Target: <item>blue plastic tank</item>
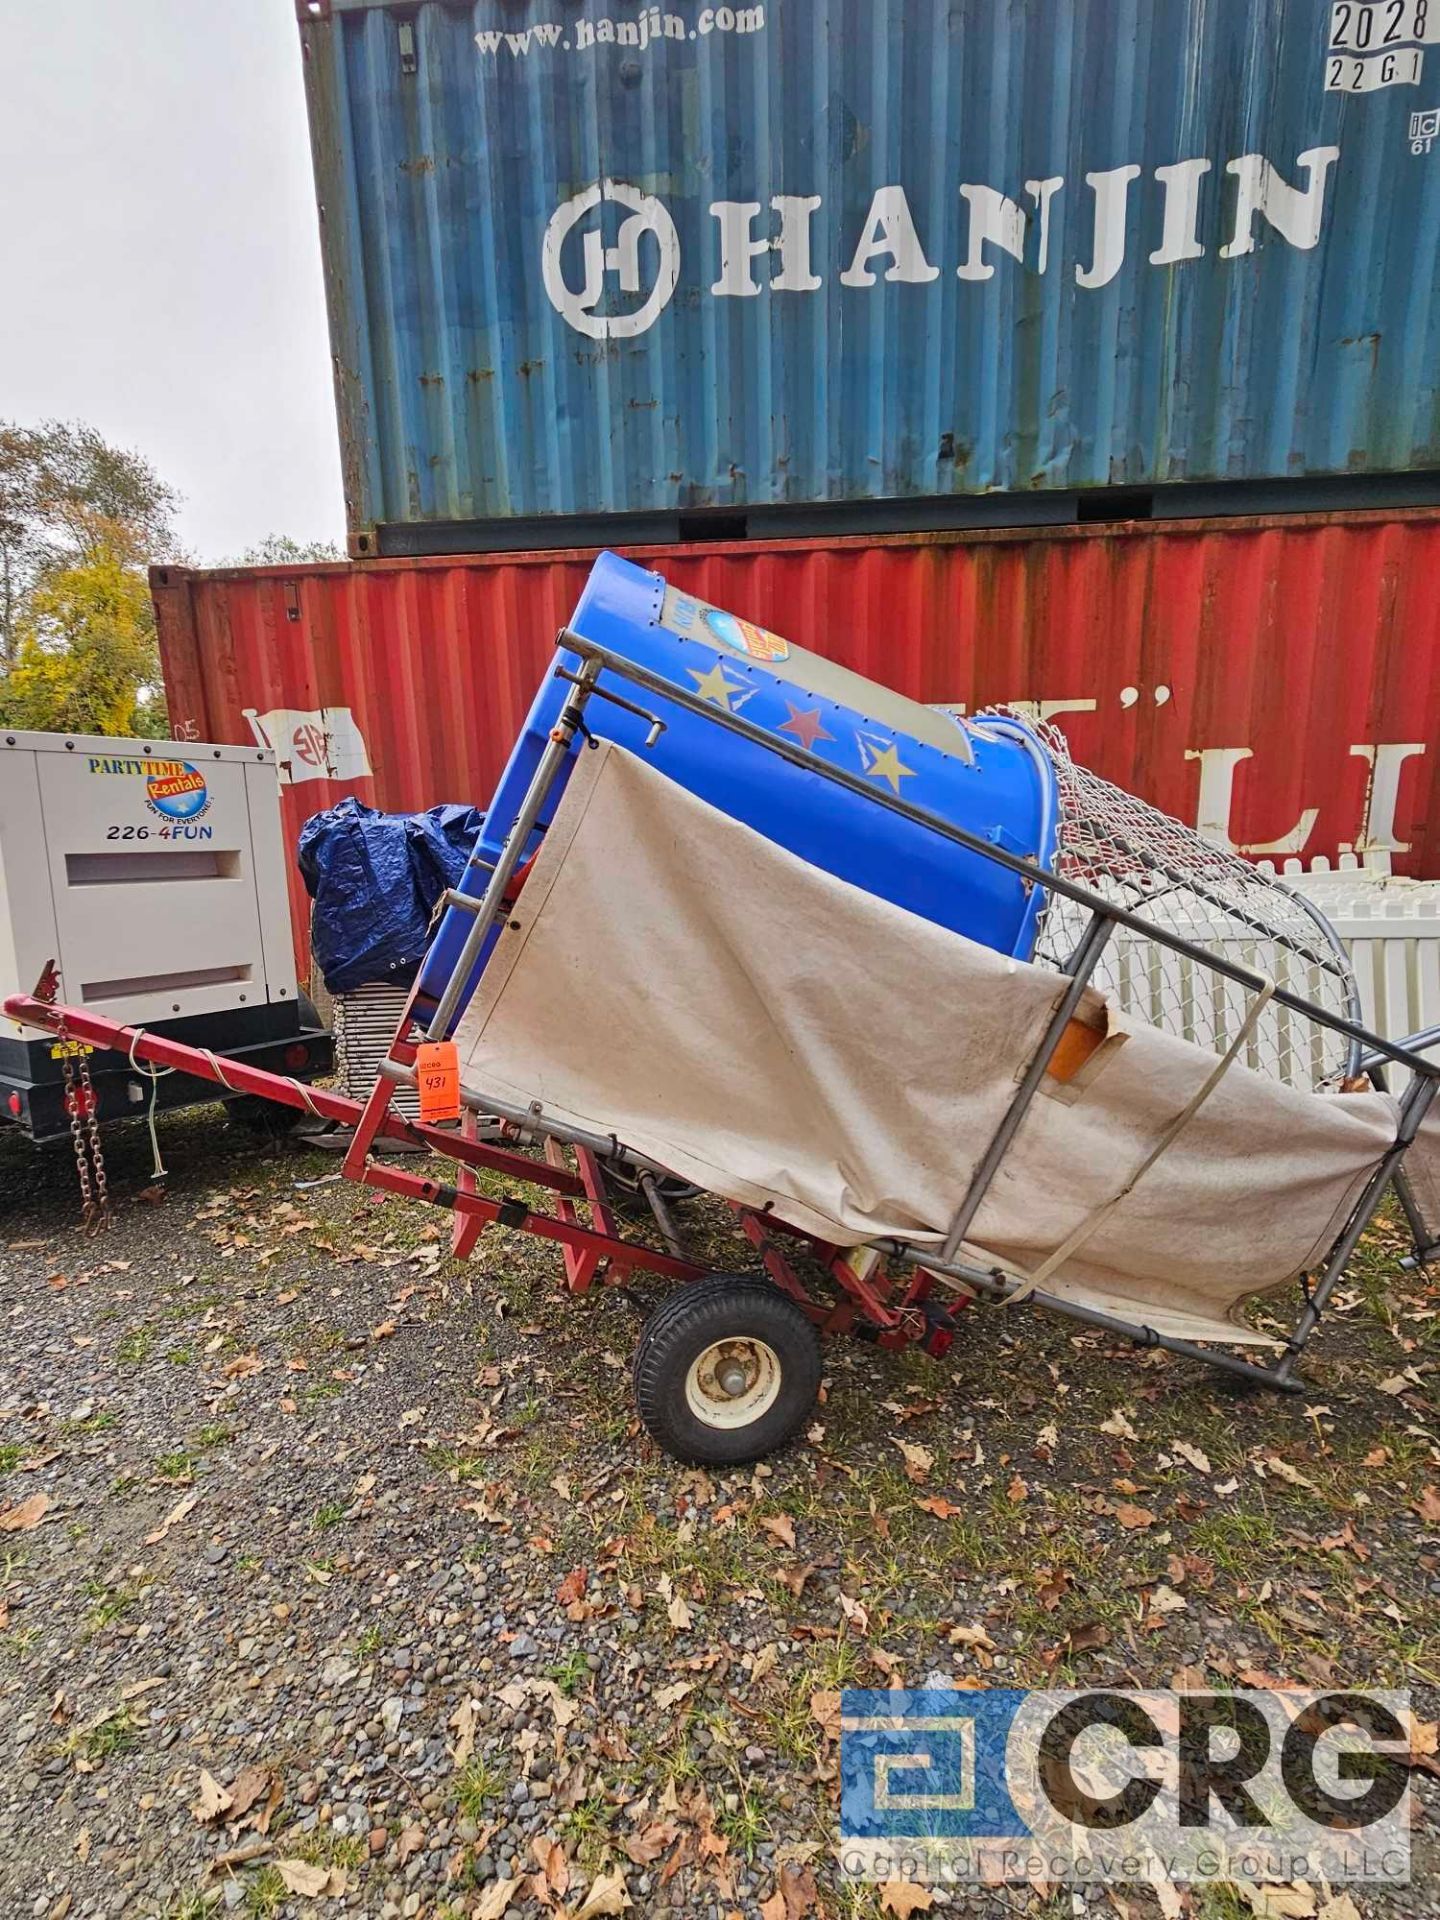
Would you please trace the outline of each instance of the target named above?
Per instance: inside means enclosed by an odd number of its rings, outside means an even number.
[[[1017,721],[992,716],[976,722],[926,707],[667,584],[663,577],[605,552],[596,561],[570,624],[573,631],[654,672],[719,709],[732,712],[983,839],[1048,866],[1054,856],[1058,805],[1054,771],[1040,743]],[[1041,893],[998,866],[692,712],[608,676],[601,681],[666,722],[655,746],[646,748],[647,723],[604,699],[591,699],[584,714],[590,733],[636,752],[675,783],[835,876],[1000,952],[1028,958],[1034,945]],[[460,891],[481,895],[551,731],[575,691],[555,670],[583,664],[573,653],[557,652],[497,786]],[[453,907],[443,915],[420,972],[421,992],[433,1005],[455,965],[473,916]],[[552,816],[569,772],[568,764],[555,784],[540,827]]]

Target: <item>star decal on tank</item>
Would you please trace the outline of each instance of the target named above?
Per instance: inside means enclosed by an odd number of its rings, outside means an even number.
[[[717,660],[706,673],[694,668],[686,668],[687,673],[695,682],[695,692],[707,702],[717,705],[727,712],[735,711],[737,706],[743,706],[754,691],[753,687],[729,677],[722,663]]]
[[[894,794],[900,795],[902,779],[915,777],[915,770],[904,765],[899,759],[898,750],[894,741],[882,742],[868,736],[857,734],[856,738],[862,770],[869,777],[887,782]]]
[[[780,723],[776,730],[793,735],[808,751],[813,751],[817,740],[833,741],[836,737],[824,728],[819,709],[802,709],[787,701],[789,717],[786,722]]]

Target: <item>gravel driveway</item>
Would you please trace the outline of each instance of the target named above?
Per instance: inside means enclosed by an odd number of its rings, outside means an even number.
[[[69,1160],[0,1138],[0,1268],[7,1346],[0,1374],[0,1914],[14,1916],[277,1914],[685,1916],[685,1920],[881,1913],[877,1892],[841,1886],[834,1865],[835,1689],[944,1675],[965,1683],[1164,1685],[1174,1675],[1410,1685],[1433,1721],[1439,1676],[1440,1478],[1434,1420],[1440,1360],[1436,1289],[1397,1270],[1398,1234],[1382,1226],[1306,1363],[1313,1390],[1289,1401],[1017,1311],[975,1311],[953,1367],[845,1343],[827,1348],[827,1396],[803,1446],[767,1467],[719,1480],[672,1465],[635,1428],[627,1374],[645,1301],[621,1290],[567,1303],[554,1254],[527,1237],[496,1231],[466,1267],[447,1257],[448,1219],[338,1182],[333,1157],[251,1141],[208,1109],[167,1122],[168,1196],[146,1202],[150,1148],[138,1128],[111,1137],[112,1232],[83,1238]],[[1364,1918],[1437,1911],[1434,1841],[1422,1832],[1411,1887],[1354,1890]],[[1018,1890],[949,1901],[951,1911],[1072,1913],[1070,1896]],[[1172,1897],[1168,1911],[1231,1920],[1251,1909],[1229,1888]],[[1158,1910],[1146,1892],[1096,1907],[1138,1920]],[[1318,1888],[1282,1909],[1297,1920],[1327,1901]],[[1415,1774],[1433,1822],[1433,1759]],[[723,1260],[728,1220],[707,1223]]]

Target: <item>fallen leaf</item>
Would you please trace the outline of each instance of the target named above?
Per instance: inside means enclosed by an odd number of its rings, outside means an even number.
[[[673,1844],[679,1835],[680,1828],[672,1822],[654,1822],[647,1826],[640,1834],[628,1836],[624,1842],[624,1849],[630,1859],[637,1865],[647,1865],[652,1863]]]
[[[902,1881],[891,1881],[883,1884],[880,1890],[881,1908],[903,1920],[917,1912],[928,1912],[934,1906],[934,1895],[932,1891],[916,1884]]]
[[[792,1551],[797,1546],[793,1521],[785,1514],[761,1516],[758,1525]]]
[[[518,1878],[493,1881],[475,1909],[475,1920],[501,1920],[516,1898],[523,1882]]]
[[[298,1859],[284,1859],[275,1862],[275,1867],[287,1890],[298,1895],[315,1897],[337,1891],[330,1883],[337,1870]],[[344,1878],[342,1873],[339,1877],[343,1888]]]
[[[667,1712],[695,1690],[692,1683],[680,1682],[659,1690],[654,1697],[654,1706],[661,1712]]]
[[[916,1484],[923,1482],[934,1464],[934,1454],[924,1446],[893,1438],[892,1442],[903,1455],[905,1476]]]
[[[961,1516],[966,1511],[963,1507],[938,1496],[917,1497],[915,1504],[921,1509],[928,1512],[941,1519],[948,1519]]]
[[[580,1906],[575,1913],[574,1920],[597,1920],[598,1916],[617,1916],[632,1905],[623,1875],[617,1869],[597,1874]]]
[[[869,1614],[864,1605],[841,1592],[839,1599],[842,1614],[847,1621],[853,1624],[862,1636],[869,1633]]]
[[[227,1823],[232,1825],[244,1819],[258,1803],[266,1798],[272,1786],[272,1775],[269,1768],[252,1764],[244,1767],[230,1789]]]
[[[826,1737],[835,1740],[839,1739],[841,1728],[841,1696],[839,1690],[822,1690],[811,1693],[810,1705],[812,1717],[817,1721]]]
[[[468,1696],[463,1699],[448,1723],[456,1732],[456,1741],[448,1750],[454,1767],[458,1771],[464,1768],[473,1754],[476,1719],[479,1703]]]
[[[1429,1525],[1440,1525],[1440,1492],[1432,1485],[1426,1485],[1413,1509],[1417,1516]]]
[[[1157,1585],[1150,1599],[1149,1612],[1155,1615],[1167,1615],[1188,1609],[1188,1602],[1168,1585],[1162,1583]]]
[[[948,1639],[950,1645],[968,1645],[991,1649],[995,1644],[983,1627],[958,1624],[949,1631]]]
[[[542,1898],[551,1900],[563,1897],[569,1886],[569,1867],[563,1846],[548,1836],[537,1836],[532,1842],[532,1852],[540,1871],[534,1879],[538,1884],[536,1889]]]
[[[1101,1622],[1091,1622],[1070,1631],[1066,1636],[1065,1651],[1070,1654],[1098,1649],[1108,1645],[1111,1637],[1108,1629]]]
[[[398,1423],[401,1429],[407,1429],[419,1424],[424,1416],[424,1408],[414,1408],[401,1412]]]
[[[667,1603],[667,1612],[670,1625],[677,1631],[688,1630],[694,1622],[691,1610],[683,1598],[675,1593],[669,1574],[661,1574],[656,1593]]]
[[[1128,1530],[1139,1530],[1148,1528],[1155,1523],[1156,1515],[1151,1511],[1135,1505],[1121,1503],[1114,1508],[1114,1515],[1120,1526]]]
[[[1018,1504],[1023,1502],[1029,1497],[1030,1488],[1017,1472],[1012,1478],[1007,1488],[1007,1496],[1012,1504]]]
[[[53,1503],[49,1494],[39,1493],[0,1513],[0,1532],[30,1531],[38,1527]]]
[[[819,1897],[813,1871],[808,1864],[786,1862],[781,1865],[779,1891],[786,1904],[785,1908],[786,1920],[800,1920],[811,1911]]]
[[[160,1526],[145,1536],[145,1544],[157,1544],[165,1538],[171,1529],[181,1521],[193,1510],[200,1498],[200,1493],[195,1491],[188,1494],[177,1503],[166,1516]]]
[[[397,1844],[397,1863],[403,1865],[424,1846],[425,1840],[424,1828],[415,1823],[411,1823],[402,1831]]]
[[[199,1797],[190,1809],[194,1818],[203,1824],[215,1821],[231,1807],[232,1797],[214,1778],[208,1771],[201,1769],[199,1779]]]
[[[1169,1443],[1171,1452],[1182,1458],[1198,1472],[1208,1476],[1212,1470],[1210,1461],[1201,1449],[1180,1440],[1173,1440]]]
[[[561,1605],[569,1606],[579,1601],[585,1592],[588,1581],[588,1569],[584,1566],[577,1566],[559,1583],[556,1596]]]
[[[1124,1410],[1117,1407],[1106,1421],[1100,1423],[1099,1431],[1108,1435],[1128,1439],[1137,1439],[1138,1435],[1126,1416]]]

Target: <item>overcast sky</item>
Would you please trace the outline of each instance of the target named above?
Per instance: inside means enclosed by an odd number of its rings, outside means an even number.
[[[84,419],[112,440],[141,450],[184,497],[180,536],[201,562],[234,556],[270,532],[343,541],[343,502],[294,0],[0,0],[5,51],[0,70],[0,417],[30,423],[48,417]]]

